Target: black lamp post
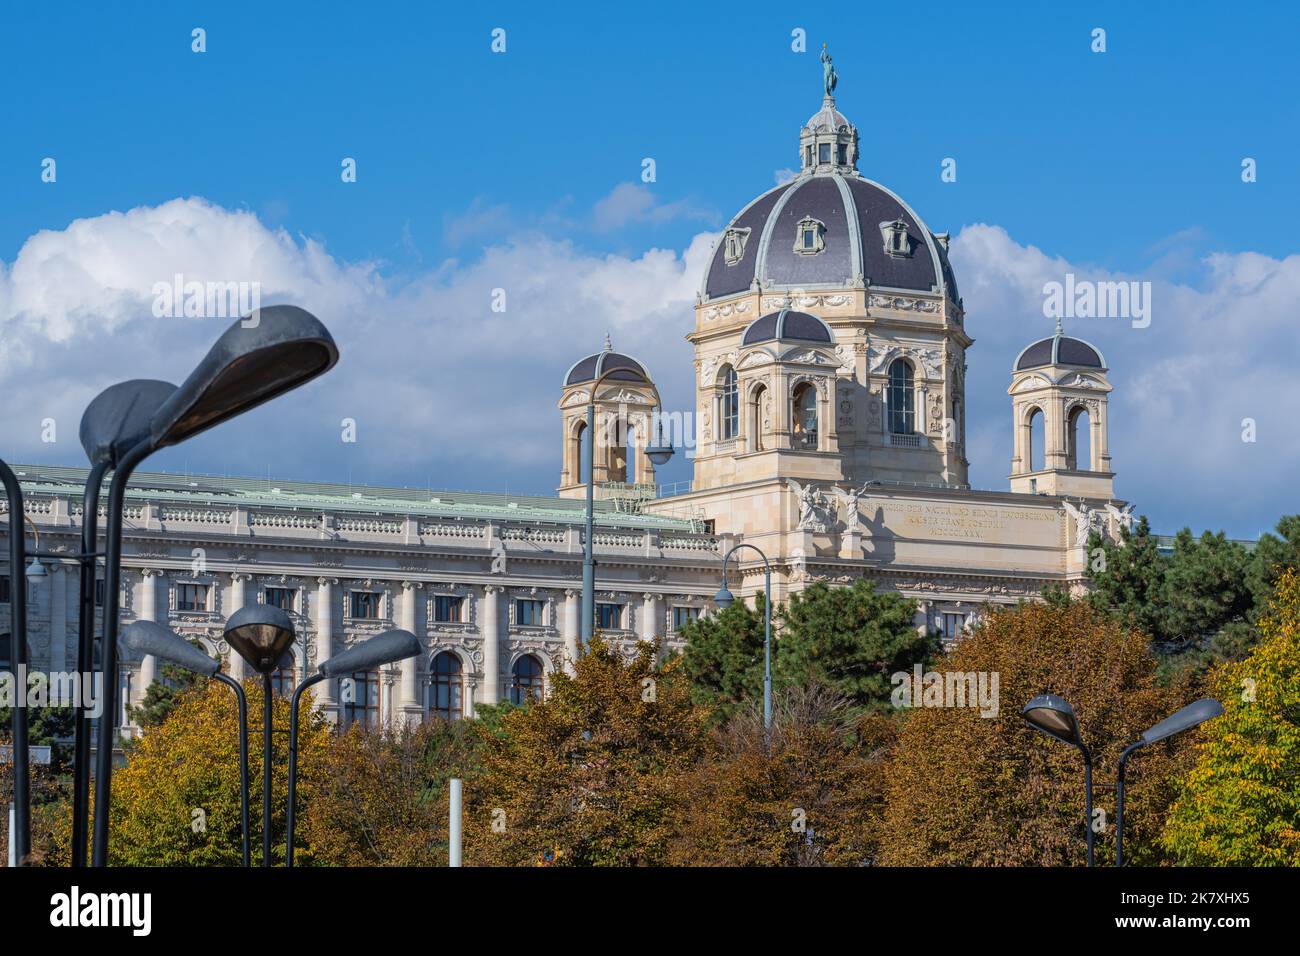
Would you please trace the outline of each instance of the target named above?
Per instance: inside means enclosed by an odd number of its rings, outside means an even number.
[[[1122,866],[1122,850],[1124,817],[1125,771],[1128,758],[1136,750],[1190,729],[1225,712],[1222,705],[1212,698],[1204,698],[1184,707],[1145,731],[1139,740],[1126,747],[1119,758],[1117,775],[1116,866]]]
[[[722,558],[722,584],[714,599],[715,605],[723,610],[732,605],[734,597],[727,587],[726,578],[728,561],[734,552],[743,548],[749,548],[757,552],[764,562],[765,583],[764,687],[764,725],[765,737],[770,734],[772,715],[771,627],[772,610],[770,580],[770,565],[764,552],[755,545],[742,543],[731,547]]]
[[[1031,726],[1055,739],[1075,747],[1082,753],[1085,769],[1085,828],[1087,847],[1087,865],[1091,868],[1094,864],[1094,838],[1092,826],[1093,789],[1092,784],[1092,761],[1090,753],[1083,741],[1077,719],[1071,705],[1062,698],[1051,694],[1036,696],[1026,704],[1022,711],[1022,716]]]
[[[271,842],[273,691],[271,675],[294,642],[296,629],[285,611],[272,605],[253,604],[245,606],[231,615],[225,626],[224,638],[263,679],[263,854],[262,867],[269,867]]]
[[[0,480],[6,492],[9,508],[9,534],[10,626],[13,668],[16,694],[21,696],[14,701],[11,717],[14,778],[14,829],[9,838],[15,844],[15,859],[18,866],[25,866],[31,851],[28,722],[26,707],[26,666],[28,662],[26,604],[26,549],[24,528],[25,506],[19,481],[7,464],[0,460]]]
[[[116,458],[108,500],[102,668],[105,709],[100,718],[100,742],[97,754],[93,850],[93,865],[106,865],[112,765],[112,732],[115,704],[122,523],[122,515],[126,485],[134,468],[156,450],[179,443],[305,383],[333,367],[339,353],[327,329],[312,314],[293,306],[273,306],[257,311],[233,324],[217,341],[190,376],[157,407],[150,419],[147,433]],[[127,443],[109,440],[109,445],[125,447]],[[83,445],[91,449],[83,426]]]
[[[240,683],[220,671],[220,661],[210,657],[162,624],[147,620],[138,620],[127,626],[120,635],[123,646],[141,655],[152,655],[204,676],[216,679],[228,685],[236,695],[238,710],[241,795],[241,822],[243,866],[250,867],[249,818],[249,782],[247,708],[246,696]]]
[[[155,380],[131,380],[108,387],[89,404],[82,417],[78,436],[92,466],[83,491],[77,669],[80,681],[94,666],[95,596],[98,535],[98,503],[104,476],[111,469],[116,469],[129,451],[148,438],[151,420],[158,409],[177,390],[173,384]],[[72,865],[85,866],[87,832],[89,828],[90,749],[90,725],[83,705],[76,707],[74,715],[74,774],[72,839]],[[99,749],[111,751],[114,720],[116,716],[116,680],[109,681],[107,674],[116,675],[116,651],[111,672],[104,667],[103,655],[107,648],[101,648],[101,684],[102,706],[99,728]],[[104,604],[106,611],[112,597],[116,619],[117,586],[110,587],[106,576]]]
[[[300,700],[307,688],[323,680],[374,669],[383,665],[418,656],[422,650],[418,638],[410,632],[402,629],[389,629],[322,662],[318,667],[318,672],[304,679],[295,690],[292,697],[290,718],[286,854],[286,867],[293,867],[297,773],[297,743]]]

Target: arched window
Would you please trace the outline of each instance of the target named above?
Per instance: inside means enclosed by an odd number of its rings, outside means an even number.
[[[447,720],[460,719],[463,715],[462,665],[459,657],[451,652],[444,651],[435,656],[431,666],[429,711]]]
[[[1045,469],[1045,428],[1044,415],[1040,409],[1035,408],[1030,412],[1026,434],[1027,446],[1025,450],[1025,460],[1030,471],[1040,471]]]
[[[750,423],[751,445],[753,451],[762,451],[764,447],[764,407],[767,400],[767,390],[765,386],[759,386],[753,393],[750,415]]]
[[[719,436],[721,440],[727,440],[734,439],[738,432],[738,384],[735,369],[728,365],[723,368],[720,378],[721,390],[718,413],[719,425]]]
[[[794,447],[798,449],[810,449],[815,450],[818,446],[817,392],[813,384],[805,382],[797,386],[792,396],[792,418]]]
[[[1090,431],[1090,419],[1087,407],[1078,405],[1070,410],[1067,421],[1066,447],[1067,451],[1066,469],[1092,470]],[[1082,434],[1084,455],[1080,456],[1080,436]]]
[[[915,433],[915,413],[914,374],[911,364],[903,359],[897,359],[890,365],[888,390],[889,422],[890,431],[895,434],[908,435]]]
[[[590,478],[587,469],[587,450],[585,446],[587,439],[587,426],[585,422],[580,422],[576,427],[573,434],[574,452],[576,458],[573,468],[573,476],[576,483],[586,484]]]
[[[540,661],[534,655],[523,655],[513,664],[510,696],[511,702],[517,705],[522,705],[532,700],[541,700],[544,688],[543,668]]]

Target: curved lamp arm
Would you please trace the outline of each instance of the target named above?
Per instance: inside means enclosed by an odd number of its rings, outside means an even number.
[[[298,750],[297,745],[300,704],[302,696],[309,687],[326,679],[326,674],[318,673],[305,678],[298,686],[292,695],[290,720],[289,739],[288,789],[286,823],[286,867],[293,867]]]
[[[241,684],[226,674],[218,671],[212,675],[213,678],[229,686],[235,693],[238,707],[241,789],[241,823],[243,867],[251,867],[249,833],[249,777],[247,703],[246,696]]]

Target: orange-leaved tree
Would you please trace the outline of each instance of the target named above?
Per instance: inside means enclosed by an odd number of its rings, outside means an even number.
[[[887,865],[1083,865],[1086,855],[1083,763],[1078,751],[1031,729],[1020,716],[1023,705],[1035,695],[1052,692],[1072,703],[1095,764],[1096,808],[1106,816],[1094,819],[1099,864],[1113,859],[1114,782],[1119,752],[1147,728],[1192,699],[1191,689],[1158,687],[1147,636],[1083,601],[1064,601],[1056,604],[1024,603],[1013,608],[991,611],[985,622],[934,665],[935,673],[998,677],[998,716],[981,716],[980,709],[960,706],[923,706],[909,711],[888,770],[888,793],[880,860]],[[1177,777],[1190,762],[1189,733],[1146,749],[1130,761],[1126,793],[1125,859],[1135,864],[1159,862],[1165,857],[1157,841]]]

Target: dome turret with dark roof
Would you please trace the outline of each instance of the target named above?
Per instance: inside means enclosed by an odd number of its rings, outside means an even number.
[[[647,383],[651,380],[644,366],[639,360],[613,350],[612,345],[607,335],[604,350],[584,358],[573,365],[565,375],[564,382],[565,387],[595,380],[606,373],[606,380],[625,381]]]
[[[1096,347],[1080,339],[1064,335],[1059,321],[1056,332],[1052,337],[1037,341],[1028,346],[1018,355],[1012,371],[1020,371],[1052,365],[1103,369],[1107,367],[1103,356]]]

